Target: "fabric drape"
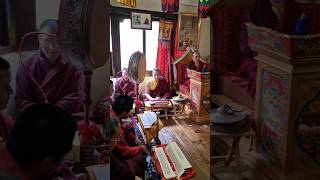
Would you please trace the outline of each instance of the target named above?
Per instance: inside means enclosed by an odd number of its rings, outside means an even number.
[[[210,5],[209,0],[199,0],[198,7],[198,13],[199,17],[203,18],[207,18],[209,15],[209,9]]]
[[[168,13],[177,13],[179,10],[179,0],[161,0],[161,3],[162,11]]]
[[[169,84],[171,88],[173,84],[172,64],[171,63],[171,50],[172,34],[174,26],[174,22],[162,19],[160,19],[159,24],[159,31],[158,46],[157,57],[156,66],[160,69],[161,75]]]

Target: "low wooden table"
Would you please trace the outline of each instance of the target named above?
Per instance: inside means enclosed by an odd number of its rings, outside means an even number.
[[[212,138],[232,138],[232,144],[228,151],[227,155],[219,156],[213,156],[211,157],[211,161],[218,160],[224,160],[225,166],[220,167],[214,166],[213,169],[213,174],[224,173],[238,173],[240,176],[240,173],[249,169],[248,165],[242,163],[240,157],[240,152],[239,143],[241,138],[244,137],[250,137],[255,135],[255,133],[250,129],[249,131],[241,133],[227,133],[217,132],[213,129],[210,133]],[[234,158],[235,165],[230,165],[231,161],[232,163],[233,158]]]
[[[172,112],[174,113],[174,116],[185,116],[186,112],[185,111],[185,107],[188,106],[189,106],[190,109],[190,101],[188,100],[181,102],[176,101],[172,99],[169,101],[171,101],[173,108]],[[182,110],[177,110],[177,108],[178,107]]]
[[[147,111],[151,111],[155,112],[160,111],[164,111],[165,114],[163,115],[158,116],[161,118],[161,117],[165,117],[167,121],[169,117],[168,111],[173,107],[171,106],[173,106],[171,101],[169,99],[168,104],[163,105],[153,104],[149,101],[144,102],[145,106],[145,110]]]

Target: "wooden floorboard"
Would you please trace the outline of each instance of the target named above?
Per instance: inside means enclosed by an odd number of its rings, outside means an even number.
[[[184,119],[170,118],[167,120],[161,119],[165,126],[159,133],[159,138],[162,144],[166,144],[175,141],[179,146],[198,174],[192,179],[197,180],[205,180],[210,179],[210,137],[209,139],[210,133],[210,128],[209,124],[202,125],[198,125],[189,119]]]

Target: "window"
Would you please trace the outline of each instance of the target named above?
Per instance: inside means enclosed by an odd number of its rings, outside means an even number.
[[[0,35],[0,48],[3,47],[5,47],[9,45],[8,32],[8,25],[7,2],[6,0],[1,0],[0,3]]]
[[[121,62],[121,69],[128,67],[129,59],[132,53],[136,52],[137,51],[143,52],[143,35],[142,30],[131,29],[131,20],[129,19],[125,19],[121,22],[120,23],[120,42]]]
[[[146,54],[146,58],[147,70],[152,70],[156,65],[157,50],[158,44],[159,22],[155,21],[152,22],[152,30],[145,30],[145,36],[144,38],[143,31],[144,30],[135,29],[131,29],[131,20],[129,19],[123,19],[120,23],[120,41],[121,63],[121,69],[127,67],[128,67],[129,59],[132,53],[138,51],[142,52]],[[144,43],[146,47],[144,48]],[[145,49],[146,52],[144,52],[144,49]]]
[[[146,54],[147,66],[147,70],[153,70],[156,66],[157,52],[158,44],[159,26],[159,22],[157,21],[153,21],[152,24],[152,30],[147,30],[146,33]]]

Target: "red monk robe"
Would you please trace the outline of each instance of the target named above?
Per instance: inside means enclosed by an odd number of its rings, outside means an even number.
[[[162,77],[160,77],[158,83],[156,83],[154,78],[151,78],[147,84],[148,85],[149,83],[149,92],[148,94],[153,98],[159,97],[163,99],[170,99],[171,96],[170,89],[168,82]]]
[[[135,141],[135,136],[130,129],[132,129],[131,128],[127,126],[121,121],[120,123],[121,125],[121,129],[119,137],[119,141],[114,150],[115,151],[122,157],[128,159],[134,158],[136,156],[140,156],[141,152],[143,151],[143,147],[142,146],[138,146],[130,147],[127,141],[131,142]],[[110,116],[112,116],[117,117],[115,113],[113,111],[111,107],[110,110]],[[124,133],[127,132],[127,134]]]
[[[136,87],[135,83],[130,80],[127,80],[127,81],[123,78],[116,80],[115,88],[114,97],[115,98],[120,95],[127,95],[133,97],[137,96],[136,95]]]
[[[294,25],[297,19],[298,19],[302,12],[298,4],[292,0],[282,0],[285,5],[286,6],[282,5],[284,9],[278,16],[277,12],[270,1],[271,0],[257,0],[252,8],[248,12],[244,18],[240,36],[240,48],[243,55],[240,66],[236,73],[240,77],[249,81],[246,83],[247,91],[250,96],[254,97],[256,88],[256,77],[257,63],[254,58],[257,54],[256,52],[251,50],[248,46],[247,32],[245,24],[247,22],[251,22],[259,26],[262,26],[277,30],[277,31],[286,33],[290,34],[294,29]]]
[[[0,172],[3,172],[11,176],[13,176],[17,177],[22,180],[30,180],[27,176],[15,161],[7,150],[5,144],[0,144]]]
[[[2,112],[0,112],[0,136],[4,142],[5,141],[6,141],[9,135],[10,130],[14,123],[14,122],[12,118],[6,115]]]
[[[39,84],[43,90],[46,95],[49,102],[56,105],[61,107],[70,113],[80,112],[82,95],[83,77],[81,71],[76,69],[60,55],[56,63],[50,64],[45,61],[43,53],[39,51],[36,53],[24,63],[27,71],[32,75]],[[20,63],[17,74],[16,79],[16,92],[15,96],[16,104],[16,110],[21,111],[27,107],[35,103],[44,103],[44,100],[37,86],[33,83],[31,79],[27,74]]]
[[[195,61],[191,61],[188,66],[187,68],[191,70],[193,70],[199,72],[207,72],[208,70],[209,65],[207,65],[201,61],[199,61],[199,66],[196,66],[194,62]],[[186,68],[185,74],[186,80],[184,84],[187,88],[188,89],[190,89],[190,81],[187,73],[187,69]]]

